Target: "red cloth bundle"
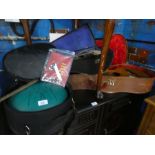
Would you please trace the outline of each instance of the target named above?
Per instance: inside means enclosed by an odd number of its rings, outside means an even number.
[[[114,34],[111,39],[109,47],[114,53],[114,57],[112,61],[112,65],[121,64],[122,64],[126,63],[127,59],[127,42],[125,38],[120,34]],[[101,40],[96,40],[96,43],[99,48],[102,48],[103,46],[103,41]]]

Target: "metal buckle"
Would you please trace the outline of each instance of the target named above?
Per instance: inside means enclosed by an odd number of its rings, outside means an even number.
[[[30,135],[31,131],[29,126],[27,125],[25,125],[25,131],[27,135]]]

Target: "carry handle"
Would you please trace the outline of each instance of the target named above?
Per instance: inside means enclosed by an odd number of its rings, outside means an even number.
[[[113,19],[108,19],[107,21],[106,19],[105,26],[105,31],[103,41],[103,45],[101,53],[100,62],[98,71],[97,82],[97,98],[103,98],[103,96],[100,91],[101,87],[102,79],[103,71],[105,68],[105,63],[107,55],[109,48],[110,41],[111,39],[115,24],[115,20]]]

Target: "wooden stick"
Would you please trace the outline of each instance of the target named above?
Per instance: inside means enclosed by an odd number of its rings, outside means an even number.
[[[34,80],[22,86],[15,90],[10,93],[9,93],[6,95],[0,98],[0,103],[14,95],[18,93],[32,85],[36,83],[38,80]]]
[[[74,28],[77,29],[79,26],[79,20],[77,19],[74,20],[75,22]]]
[[[29,28],[28,20],[26,19],[22,19],[20,20],[23,26],[24,30],[25,38],[27,42],[28,45],[31,45],[32,44],[30,31]]]
[[[97,81],[97,92],[99,92],[101,88],[102,78],[103,71],[105,67],[105,62],[107,54],[108,53],[110,40],[114,29],[115,24],[115,20],[111,20],[113,19],[109,20],[106,20],[105,25],[105,32],[103,42],[103,46],[101,54],[100,62],[99,67]]]

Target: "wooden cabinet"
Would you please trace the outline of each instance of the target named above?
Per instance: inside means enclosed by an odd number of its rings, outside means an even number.
[[[155,135],[155,95],[153,96],[152,96],[148,98],[145,99],[145,101],[147,104],[147,106],[143,117],[138,131],[138,134],[147,135]]]

